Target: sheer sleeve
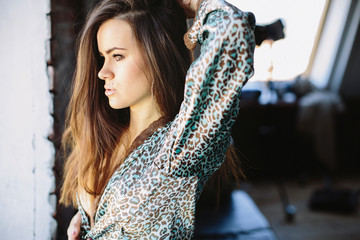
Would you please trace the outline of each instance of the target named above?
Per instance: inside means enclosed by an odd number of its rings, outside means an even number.
[[[230,142],[230,134],[231,128],[237,117],[239,109],[240,95],[242,87],[253,74],[253,55],[255,44],[253,32],[255,21],[253,13],[245,13],[223,1],[209,0],[202,3],[193,26],[185,37],[188,46],[197,42],[201,45],[200,56],[191,66],[187,74],[184,98],[180,111],[174,122],[169,138],[173,140],[168,148],[171,163],[166,166],[163,162],[161,167],[166,169],[170,174],[180,177],[190,176],[196,174],[202,174],[209,171],[213,172],[220,166]]]

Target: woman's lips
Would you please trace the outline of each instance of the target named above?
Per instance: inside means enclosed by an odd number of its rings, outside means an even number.
[[[105,94],[106,96],[110,96],[114,94],[115,93],[115,89],[105,89]]]

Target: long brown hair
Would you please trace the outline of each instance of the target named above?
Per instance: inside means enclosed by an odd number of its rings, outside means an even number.
[[[100,25],[111,18],[119,18],[129,23],[139,46],[143,50],[146,62],[149,66],[151,77],[153,81],[153,92],[155,100],[167,121],[173,119],[178,112],[183,99],[183,95],[186,73],[191,63],[191,56],[183,42],[183,36],[187,30],[186,17],[182,9],[175,0],[104,0],[97,5],[89,15],[78,41],[78,48],[77,63],[72,95],[67,114],[67,124],[63,139],[63,147],[70,152],[64,170],[64,183],[62,189],[60,201],[67,205],[71,203],[76,204],[76,194],[78,187],[82,187],[90,194],[95,196],[101,193],[110,177],[121,163],[118,159],[114,160],[119,139],[126,129],[129,121],[129,109],[116,110],[111,108],[103,92],[104,84],[98,77],[97,73],[101,68],[103,63],[98,52],[96,36]]]
[[[191,54],[186,47],[183,41],[183,35],[187,32],[186,17],[184,11],[175,0],[104,0],[97,5],[89,15],[78,41],[78,48],[77,63],[72,95],[67,114],[67,123],[63,138],[63,145],[65,152],[69,152],[64,171],[64,182],[61,192],[60,202],[66,205],[71,204],[76,205],[76,194],[80,186],[94,197],[101,194],[109,179],[125,158],[127,154],[119,155],[118,150],[119,139],[126,131],[129,121],[129,108],[117,110],[111,108],[103,91],[104,83],[97,75],[103,64],[98,52],[96,35],[101,24],[112,18],[119,18],[130,24],[138,45],[143,52],[150,71],[150,76],[153,81],[153,93],[156,101],[166,121],[171,121],[177,114],[183,99],[186,73],[191,63]],[[230,176],[235,176],[235,181],[239,173],[235,167],[237,161],[228,149],[227,158],[217,175],[221,177],[222,181]],[[218,176],[213,179],[220,179]]]

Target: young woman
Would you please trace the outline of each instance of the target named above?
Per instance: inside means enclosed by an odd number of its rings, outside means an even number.
[[[253,53],[255,44],[253,30],[255,22],[252,14],[244,13],[222,0],[103,0],[89,15],[79,40],[78,59],[72,98],[70,103],[68,123],[64,138],[65,146],[70,147],[70,153],[65,168],[65,178],[60,202],[77,206],[79,212],[73,219],[68,230],[69,238],[98,239],[190,239],[194,229],[195,205],[207,180],[222,164],[230,143],[230,130],[238,114],[241,88],[253,73]],[[202,46],[199,58],[191,64],[191,54],[186,48],[193,50],[198,42]],[[185,12],[188,16],[196,15],[195,22],[187,33]],[[185,45],[183,39],[185,33]]]

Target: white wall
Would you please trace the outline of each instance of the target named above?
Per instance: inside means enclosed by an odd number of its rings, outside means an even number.
[[[52,101],[49,91],[49,77],[47,76],[46,63],[48,52],[47,42],[50,34],[50,24],[46,15],[49,11],[50,0],[0,0],[0,149],[0,236],[1,240],[14,239],[51,239],[55,231],[56,223],[52,217],[55,207],[55,197],[48,195],[54,188],[54,179],[52,171],[54,156],[53,145],[46,139],[51,132],[53,121],[50,113],[52,109]]]

